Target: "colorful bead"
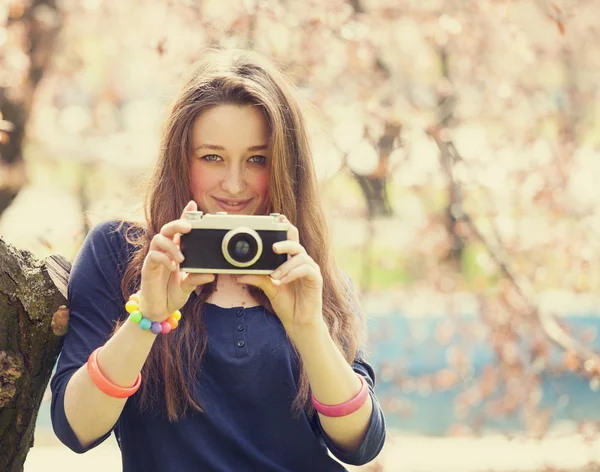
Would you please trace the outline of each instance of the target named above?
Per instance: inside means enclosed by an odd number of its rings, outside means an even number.
[[[162,333],[164,334],[168,334],[172,329],[171,325],[167,322],[166,321],[161,323],[162,329]]]
[[[157,335],[161,333],[162,332],[162,328],[161,323],[157,322],[152,322],[151,329],[150,327],[151,332]]]
[[[145,318],[143,318],[140,322],[140,327],[145,330],[149,330],[151,327],[152,323],[149,319]]]
[[[176,329],[178,326],[178,320],[173,317],[175,316],[171,316],[167,321],[170,325],[172,329]]]
[[[157,335],[161,333],[166,334],[177,328],[182,317],[180,310],[175,310],[168,319],[162,322],[153,322],[143,316],[139,309],[140,299],[139,292],[129,295],[129,300],[125,306],[126,310],[130,314],[129,318],[132,322],[139,323],[141,328],[145,330],[149,330],[153,333]]]
[[[138,303],[132,300],[131,300],[127,302],[125,306],[127,312],[130,313],[131,313],[138,310]]]

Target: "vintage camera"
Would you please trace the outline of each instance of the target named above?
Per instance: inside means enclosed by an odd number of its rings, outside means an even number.
[[[187,272],[202,273],[270,274],[287,260],[287,254],[276,254],[272,248],[273,244],[279,241],[287,240],[288,223],[278,222],[279,213],[272,213],[268,215],[230,215],[225,212],[218,212],[214,214],[205,214],[201,211],[186,211],[183,216],[193,225],[191,231],[180,238],[180,247],[185,259],[180,265],[180,270]]]

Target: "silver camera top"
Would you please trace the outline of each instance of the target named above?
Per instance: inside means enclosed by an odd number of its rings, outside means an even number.
[[[218,212],[215,214],[205,214],[201,211],[185,211],[184,216],[192,225],[192,229],[196,229],[200,228],[207,229],[231,229],[243,226],[251,228],[255,230],[264,230],[275,231],[273,230],[287,231],[289,227],[289,223],[278,221],[280,213],[272,213],[269,215],[241,215],[229,214],[226,212]]]

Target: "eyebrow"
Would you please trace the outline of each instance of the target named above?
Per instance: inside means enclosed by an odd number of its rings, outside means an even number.
[[[208,144],[202,144],[195,148],[196,151],[202,148],[205,149],[224,151],[226,150],[223,146]],[[265,145],[258,145],[247,148],[247,151],[251,151],[251,152],[264,150],[268,147],[265,143]]]

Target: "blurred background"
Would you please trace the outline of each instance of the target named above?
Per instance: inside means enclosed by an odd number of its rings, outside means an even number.
[[[591,0],[537,1],[477,0],[0,0],[0,236],[16,247],[29,250],[40,259],[59,252],[72,262],[91,226],[105,219],[139,216],[147,179],[157,156],[160,128],[184,71],[208,45],[254,49],[270,57],[294,80],[306,109],[324,205],[333,234],[338,263],[358,284],[370,331],[369,358],[376,370],[378,394],[388,423],[388,440],[382,454],[370,464],[350,470],[379,471],[600,471],[600,339],[600,187],[600,2]],[[115,436],[85,455],[77,456],[57,441],[50,426],[48,392],[37,418],[35,445],[28,455],[25,471],[121,470]]]

